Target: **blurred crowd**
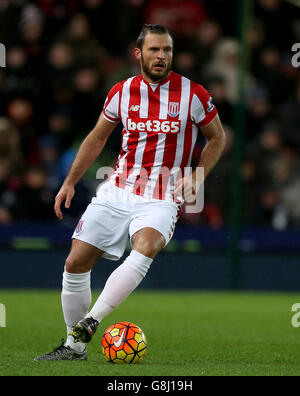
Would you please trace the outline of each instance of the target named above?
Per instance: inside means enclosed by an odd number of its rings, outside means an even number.
[[[143,23],[158,23],[168,27],[175,37],[175,46],[173,70],[205,86],[211,93],[225,128],[227,139],[224,155],[207,180],[205,187],[205,209],[200,215],[183,215],[181,222],[218,228],[228,225],[232,190],[232,161],[236,130],[234,121],[235,107],[238,97],[238,53],[236,0],[67,0],[62,2],[54,0],[0,0],[0,42],[6,45],[6,68],[0,68],[0,224],[10,224],[17,221],[54,221],[53,200],[72,162],[81,141],[95,124],[101,112],[107,92],[115,82],[140,73],[132,51]],[[254,16],[247,30],[246,39],[249,46],[249,67],[246,76],[246,128],[241,172],[242,182],[243,222],[250,226],[265,226],[281,229],[300,226],[300,166],[300,72],[291,63],[293,43],[300,42],[300,10],[292,1],[270,0],[254,0]],[[119,126],[109,139],[104,152],[76,187],[76,194],[70,210],[65,214],[67,222],[75,222],[94,194],[97,185],[96,170],[102,165],[113,166],[120,148],[121,130]],[[200,136],[194,154],[194,164],[199,157],[204,143]]]

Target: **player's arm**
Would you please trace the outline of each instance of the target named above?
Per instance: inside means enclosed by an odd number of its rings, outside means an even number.
[[[198,192],[201,185],[214,167],[220,158],[225,146],[225,134],[218,113],[209,124],[199,129],[207,140],[207,141],[202,151],[198,165],[192,174],[179,180],[175,184],[175,195],[181,195],[183,190],[185,195],[192,193],[193,195]],[[199,169],[203,167],[204,173]]]
[[[211,171],[219,160],[224,149],[226,140],[225,133],[218,115],[216,115],[212,121],[206,126],[200,128],[203,135],[207,140],[207,142],[202,151],[198,167],[204,167],[204,180]],[[196,169],[194,173],[198,171]]]
[[[104,118],[103,114],[101,114],[97,123],[93,130],[91,131],[83,141],[79,149],[74,161],[62,186],[55,199],[55,204],[54,209],[57,217],[61,220],[63,217],[61,209],[61,204],[65,199],[65,208],[69,208],[73,197],[75,193],[75,186],[87,170],[101,153],[105,145],[108,138],[118,123],[119,122],[110,122]]]

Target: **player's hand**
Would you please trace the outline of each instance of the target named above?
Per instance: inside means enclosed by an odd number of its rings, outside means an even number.
[[[182,202],[182,198],[183,199],[188,202],[192,202],[195,198],[196,194],[196,189],[195,184],[192,177],[190,176],[186,176],[186,177],[178,179],[175,183],[174,197],[176,202]]]
[[[61,220],[63,219],[63,215],[61,210],[61,206],[64,200],[65,202],[65,207],[67,210],[70,206],[73,197],[75,193],[75,188],[71,185],[63,185],[58,193],[55,198],[55,202],[54,209],[56,216]]]
[[[180,202],[181,202],[183,198],[187,203],[193,203],[196,199],[197,194],[201,186],[202,181],[203,183],[203,178],[202,174],[198,175],[200,174],[195,172],[190,175],[179,179],[175,182],[175,188],[174,193],[175,201]]]

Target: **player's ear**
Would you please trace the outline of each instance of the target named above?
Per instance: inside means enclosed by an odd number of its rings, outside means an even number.
[[[140,60],[141,58],[141,50],[138,48],[134,48],[134,53],[137,60]]]

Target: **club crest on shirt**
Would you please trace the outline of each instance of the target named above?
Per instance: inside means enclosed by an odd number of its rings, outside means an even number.
[[[169,102],[168,111],[168,115],[172,117],[174,117],[178,116],[179,112],[179,103],[177,102]]]
[[[84,221],[82,220],[80,220],[77,225],[75,231],[76,235],[77,234],[81,233],[83,229],[83,225]]]

